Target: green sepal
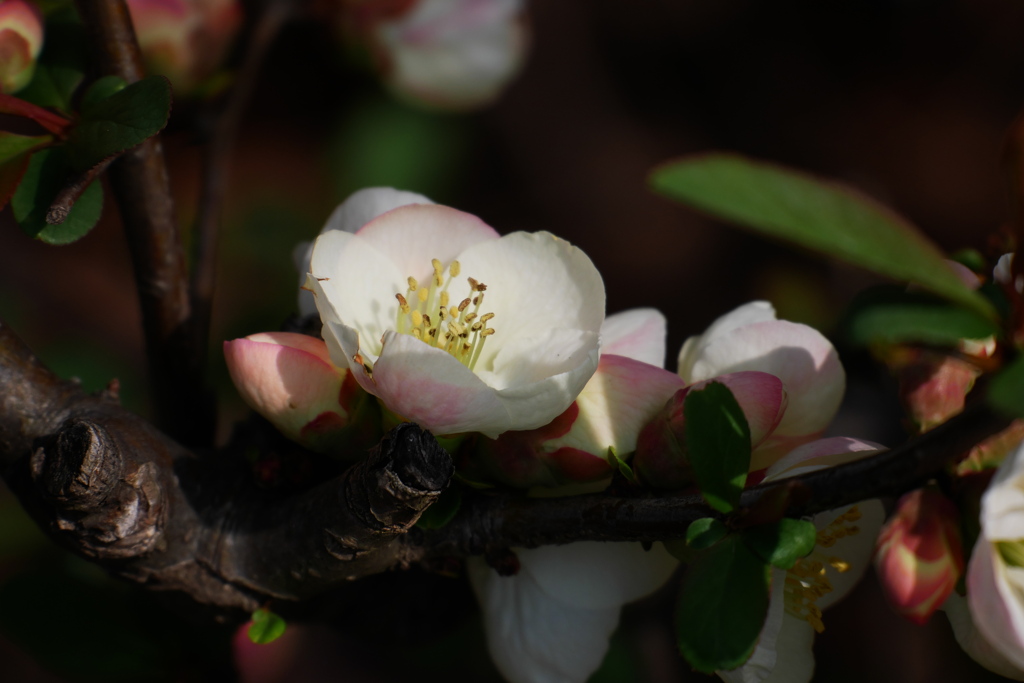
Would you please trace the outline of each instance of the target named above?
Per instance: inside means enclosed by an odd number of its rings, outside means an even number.
[[[723,383],[711,382],[700,389],[692,390],[686,395],[684,406],[685,436],[691,464],[701,493],[710,506],[723,513],[731,512],[738,504],[750,465],[751,443],[749,427],[743,412],[732,393]]]
[[[707,517],[695,520],[688,526],[686,534],[686,544],[695,551],[703,550],[713,545],[726,536],[728,529],[724,523],[714,518]]]
[[[278,615],[265,609],[258,609],[251,614],[251,623],[247,631],[250,641],[256,644],[268,644],[279,638],[286,630],[286,621]]]
[[[776,522],[748,528],[742,532],[742,539],[750,549],[764,561],[781,569],[791,569],[797,560],[809,554],[816,547],[817,531],[813,523],[803,520],[784,518]]]

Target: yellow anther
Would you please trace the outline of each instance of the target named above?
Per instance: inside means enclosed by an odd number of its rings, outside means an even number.
[[[456,260],[451,262],[449,266],[449,272],[451,277],[454,278],[458,276],[461,271],[461,267],[459,262]]]
[[[446,318],[448,315],[448,310],[442,307],[438,311],[439,320],[443,322]]]
[[[457,308],[459,312],[463,311],[469,306],[471,302],[469,298],[466,298],[459,303]],[[469,319],[467,315],[467,320]]]
[[[435,275],[442,275],[443,273],[442,265],[440,260],[434,257],[431,262],[433,269]]]
[[[411,317],[414,328],[418,328],[421,327],[424,321],[424,316],[418,311],[414,311],[411,313]]]
[[[407,279],[410,292],[415,292],[418,288],[418,282],[414,277],[410,276]]]
[[[477,318],[477,313],[473,312],[466,315],[464,319],[466,323],[470,323]]]
[[[478,322],[472,324],[471,328],[470,328],[473,332],[477,332],[481,330],[485,326],[483,322],[478,321]]]
[[[489,336],[494,334],[495,330],[492,328],[488,328],[479,333],[481,337],[484,337]]]
[[[480,317],[480,322],[484,323],[485,324],[496,316],[495,315],[494,313],[486,313]]]
[[[423,338],[422,330],[420,328],[416,327],[412,329],[412,336],[417,339],[422,340]]]
[[[450,297],[449,293],[446,291],[442,291],[440,294],[440,303],[441,307],[446,307],[449,305]]]
[[[840,573],[844,573],[850,569],[850,564],[837,557],[829,557],[829,563],[834,569]]]
[[[429,291],[425,288],[421,288],[417,290],[417,296],[418,300],[422,303],[426,301],[429,295]]]
[[[460,310],[457,306],[452,306],[449,310],[450,315],[455,318],[458,318],[460,314]]]
[[[408,314],[411,310],[409,305],[406,299],[402,294],[399,293],[395,295],[399,303],[401,310],[403,314]]]
[[[424,323],[426,327],[431,327],[432,323],[430,316],[427,314],[423,314],[422,317]]]

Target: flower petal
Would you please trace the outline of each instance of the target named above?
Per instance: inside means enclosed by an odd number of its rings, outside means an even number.
[[[521,571],[516,576],[500,577],[479,558],[471,558],[467,563],[468,574],[482,610],[490,654],[503,676],[512,683],[583,683],[600,665],[607,651],[610,637],[618,623],[620,608],[588,609],[573,606],[559,600],[542,589],[530,573]]]
[[[787,398],[782,381],[774,375],[764,372],[745,371],[716,376],[708,380],[697,382],[690,386],[690,390],[699,389],[712,382],[722,383],[729,388],[743,412],[749,427],[752,447],[756,449],[758,445],[776,429],[786,410]],[[759,469],[752,464],[751,469]]]
[[[840,515],[859,516],[848,523],[842,522],[839,526],[843,531],[836,535],[836,539],[833,545],[824,548],[820,543],[815,549],[840,560],[847,564],[842,572],[833,565],[826,563],[825,570],[833,589],[819,598],[816,604],[820,609],[824,609],[841,600],[860,582],[871,562],[875,541],[885,520],[884,508],[878,499],[863,501],[852,507],[825,512],[815,516],[812,520],[818,529],[829,533],[829,527]]]
[[[1024,608],[1020,595],[1013,584],[1022,585],[1020,576],[1011,584],[1008,573],[1015,569],[1019,574],[1022,569],[1008,567],[990,538],[986,537],[984,527],[982,533],[977,540],[969,563],[967,577],[967,599],[972,618],[980,633],[1000,654],[1018,668],[1024,670]]]
[[[884,446],[873,442],[846,437],[832,437],[815,441],[795,449],[769,467],[765,474],[764,481],[800,475],[852,461],[886,450]]]
[[[625,311],[607,317],[601,327],[601,354],[625,356],[663,369],[665,363],[667,324],[664,315],[652,308],[639,308]]]
[[[332,212],[321,232],[336,230],[351,233],[355,233],[366,224],[383,213],[402,206],[412,204],[434,204],[430,199],[420,194],[386,187],[363,188],[353,193]],[[309,271],[313,247],[313,242],[303,242],[298,244],[293,253],[293,259],[300,276],[300,288],[305,282],[306,275]],[[308,316],[316,312],[315,302],[310,293],[301,289],[299,296],[299,310],[301,315]]]
[[[822,431],[835,415],[845,388],[845,374],[834,348],[824,336],[809,326],[785,321],[772,320],[750,324],[716,335],[713,345],[704,345],[694,353],[688,380],[696,381],[743,370],[752,370],[770,373],[782,379],[789,398],[788,408],[774,434],[781,437],[811,435]]]
[[[660,588],[674,572],[680,563],[665,550],[661,543],[654,544],[648,552],[638,543],[578,542],[560,546],[547,546],[517,551],[522,571],[529,573],[540,587],[552,598],[575,607],[594,610],[614,608],[641,598]]]
[[[776,315],[773,306],[767,301],[754,301],[740,306],[715,320],[702,335],[691,337],[684,343],[678,358],[678,370],[680,375],[689,382],[707,377],[693,377],[693,366],[709,346],[713,345],[733,331],[744,326],[760,322],[775,321]]]
[[[971,615],[967,599],[954,592],[947,599],[941,608],[946,612],[956,640],[963,650],[976,662],[987,669],[1002,676],[1018,681],[1024,681],[1024,670],[1012,663],[993,646],[978,629]]]
[[[575,448],[606,459],[609,446],[620,456],[625,456],[636,449],[637,437],[643,426],[650,421],[676,391],[682,388],[683,380],[673,373],[639,361],[615,355],[602,354],[597,370],[576,399],[579,412],[569,431],[544,442],[545,449],[551,451],[563,447]]]

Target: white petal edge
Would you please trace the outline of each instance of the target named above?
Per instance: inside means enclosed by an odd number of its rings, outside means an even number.
[[[712,345],[722,336],[738,328],[754,323],[775,320],[776,316],[773,306],[768,301],[754,301],[742,305],[715,320],[701,335],[690,337],[684,344],[678,356],[678,372],[688,383],[705,377],[696,378],[692,376],[692,368],[698,357],[703,351],[705,347]]]
[[[500,577],[479,558],[470,558],[466,564],[469,577],[483,614],[488,646],[492,658],[502,675],[511,683],[584,683],[599,667],[608,649],[610,636],[618,625],[620,608],[590,609],[575,607],[553,598],[539,586],[530,573],[524,572],[508,577]]]
[[[1024,681],[1024,670],[1016,666],[1003,656],[984,636],[978,629],[971,616],[967,600],[954,592],[947,599],[941,608],[947,615],[956,641],[968,656],[980,665],[993,672],[1016,681]]]
[[[652,308],[637,308],[607,316],[601,327],[601,353],[626,357],[659,367],[664,368],[666,349],[667,323],[663,314]]]
[[[1021,603],[1021,594],[1010,585],[1006,575],[1008,569],[991,540],[986,537],[983,530],[976,543],[968,566],[967,581],[967,600],[973,622],[984,637],[1002,656],[1018,668],[1024,670],[1024,607]]]
[[[615,609],[658,590],[671,576],[680,563],[658,543],[654,544],[649,551],[645,551],[640,543],[578,542],[560,546],[546,546],[517,551],[523,572],[527,572],[547,594],[564,603],[583,609]]]

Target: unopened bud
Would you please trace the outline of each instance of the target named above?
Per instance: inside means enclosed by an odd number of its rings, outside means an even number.
[[[888,601],[899,614],[916,623],[923,624],[942,604],[953,590],[964,570],[958,511],[951,501],[936,490],[920,489],[904,495],[898,502],[895,513],[885,525],[877,541],[875,560],[875,568]]]
[[[32,79],[35,69],[36,61],[43,45],[43,24],[41,14],[34,4],[25,0],[0,0],[0,92],[7,94],[14,93],[26,86]]]

